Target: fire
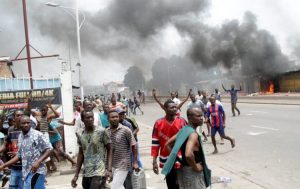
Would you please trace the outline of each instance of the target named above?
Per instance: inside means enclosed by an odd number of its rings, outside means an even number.
[[[268,93],[273,94],[274,92],[274,85],[272,81],[271,82],[270,80],[269,85]]]

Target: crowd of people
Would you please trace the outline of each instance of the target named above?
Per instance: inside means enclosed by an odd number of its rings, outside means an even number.
[[[28,106],[26,110],[19,109],[14,112],[13,117],[8,118],[10,127],[7,131],[1,130],[5,136],[0,151],[3,155],[0,164],[0,176],[3,180],[3,184],[9,180],[9,189],[34,188],[45,189],[47,171],[52,172],[57,170],[55,160],[60,161],[60,156],[70,161],[72,168],[76,169],[75,174],[71,182],[72,187],[76,187],[80,171],[83,170],[82,188],[87,189],[96,188],[129,189],[133,188],[131,174],[142,170],[143,166],[139,153],[139,146],[138,137],[139,127],[135,119],[129,113],[136,114],[138,108],[143,116],[144,112],[139,108],[143,100],[140,96],[128,100],[123,96],[112,94],[110,100],[89,96],[82,101],[74,99],[74,118],[68,122],[56,119],[61,116],[50,103],[40,107],[39,111],[31,108],[31,100],[28,96]],[[151,154],[153,158],[153,172],[159,175],[159,167],[166,176],[166,182],[169,189],[205,188],[210,185],[210,171],[206,163],[202,143],[206,141],[211,137],[214,148],[213,154],[218,153],[215,136],[218,132],[221,138],[230,141],[231,147],[235,148],[235,140],[225,134],[225,126],[226,116],[221,100],[221,96],[217,89],[208,97],[206,91],[198,91],[195,95],[191,89],[182,102],[178,96],[178,92],[170,92],[171,97],[163,103],[158,99],[155,88],[152,93],[155,100],[164,111],[165,115],[156,121],[153,128]],[[57,128],[59,124],[75,127],[78,149],[77,162],[64,151],[60,134]],[[233,114],[236,108],[237,96],[237,90],[233,87],[229,90],[224,90],[230,92]],[[189,99],[191,100],[187,106],[187,121],[180,116],[182,107]],[[205,122],[207,126],[207,132],[201,127]],[[201,135],[205,136],[203,141]]]
[[[217,88],[208,98],[206,91],[197,91],[197,95],[190,90],[186,98],[181,102],[177,95],[174,91],[170,93],[171,97],[163,103],[157,98],[155,89],[153,89],[152,94],[155,100],[165,112],[165,117],[159,119],[155,122],[152,133],[152,140],[151,155],[153,158],[153,169],[154,173],[159,174],[159,167],[166,176],[166,184],[169,189],[204,189],[211,185],[211,173],[206,163],[202,142],[206,142],[211,135],[211,137],[214,149],[213,154],[218,153],[215,135],[219,133],[221,140],[221,144],[224,144],[223,139],[230,141],[231,147],[235,148],[235,139],[225,134],[225,127],[226,115],[221,100],[221,95]],[[225,92],[230,92],[233,117],[235,116],[234,109],[236,109],[237,97],[237,89],[232,85],[231,90],[226,90],[223,85]],[[181,117],[181,108],[188,98],[191,100],[187,106],[187,117],[188,121]],[[202,126],[205,122],[207,126],[207,134],[202,127]],[[204,140],[200,139],[203,134]],[[240,115],[239,109],[237,114]]]

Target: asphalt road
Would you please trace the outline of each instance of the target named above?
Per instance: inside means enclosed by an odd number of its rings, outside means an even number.
[[[300,128],[296,128],[300,126],[300,106],[286,105],[254,104],[237,104],[241,111],[241,115],[237,117],[232,117],[229,103],[224,103],[225,110],[227,114],[226,130],[226,134],[236,139],[236,148],[232,149],[228,141],[223,145],[218,144],[219,154],[212,156],[213,147],[210,140],[204,144],[208,163],[212,169],[214,177],[225,176],[233,178],[231,183],[225,185],[213,184],[213,188],[232,188],[236,189],[241,188],[271,188],[269,189],[284,188],[293,189],[300,188],[300,137]],[[157,104],[152,103],[143,106],[144,114],[135,116],[141,128],[139,135],[140,151],[146,174],[147,182],[148,189],[162,189],[166,188],[163,175],[153,175],[150,153],[152,128],[155,120],[163,116],[164,113]],[[68,184],[72,180],[72,175],[56,176],[48,177],[48,188],[70,188]],[[181,114],[185,117],[185,109],[183,109]]]

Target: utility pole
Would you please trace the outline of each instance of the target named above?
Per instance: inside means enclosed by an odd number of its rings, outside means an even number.
[[[32,90],[33,88],[32,71],[31,61],[30,50],[29,36],[28,27],[27,19],[26,4],[26,0],[22,0],[23,10],[24,26],[25,34],[26,44],[27,58],[28,68],[30,79],[30,86]]]

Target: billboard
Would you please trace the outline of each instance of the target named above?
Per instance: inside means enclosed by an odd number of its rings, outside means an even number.
[[[61,95],[61,89],[59,88],[48,88],[44,89],[24,90],[13,91],[10,91],[0,92],[0,114],[4,114],[8,115],[13,111],[17,109],[23,109],[28,107],[27,99],[29,95],[31,98],[31,104],[32,108],[39,108],[48,103],[48,102],[52,102],[51,103],[55,109],[59,108],[62,104]]]

